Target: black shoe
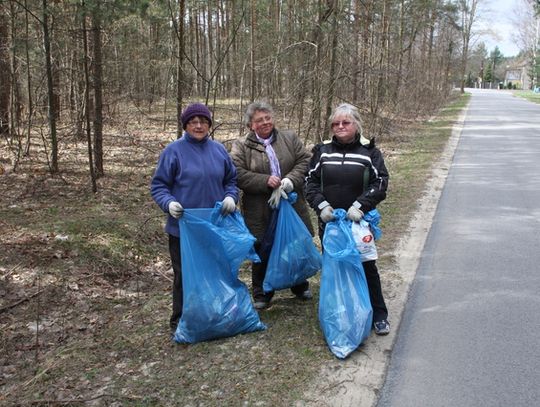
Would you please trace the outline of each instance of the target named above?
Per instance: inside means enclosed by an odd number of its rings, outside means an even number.
[[[270,302],[264,299],[259,299],[254,301],[253,305],[256,310],[262,310],[268,308],[270,304]]]
[[[258,310],[262,310],[268,308],[273,297],[274,293],[273,291],[269,292],[263,293],[258,292],[258,293],[254,295],[254,299],[253,304],[254,308]]]
[[[299,294],[296,294],[296,296],[298,299],[305,300],[309,300],[313,298],[312,291],[311,293],[310,289],[306,289],[306,290]]]
[[[389,334],[390,330],[390,325],[386,319],[383,319],[383,320],[375,322],[373,324],[376,335],[385,335]]]

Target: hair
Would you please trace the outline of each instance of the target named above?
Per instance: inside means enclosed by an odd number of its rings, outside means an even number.
[[[363,135],[362,122],[359,111],[356,107],[348,103],[344,103],[337,106],[333,111],[329,118],[329,123],[332,123],[337,116],[342,115],[349,116],[356,126],[359,133],[361,137]]]
[[[254,101],[248,105],[244,114],[243,120],[245,125],[249,127],[253,117],[256,112],[261,111],[266,112],[273,116],[274,115],[274,111],[271,105],[264,101]]]

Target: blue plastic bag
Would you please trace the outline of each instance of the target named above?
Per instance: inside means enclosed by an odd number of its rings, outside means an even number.
[[[379,226],[378,226],[380,222],[381,216],[377,209],[373,209],[365,214],[363,218],[369,225],[372,233],[376,241],[380,239],[382,235],[382,231]]]
[[[212,209],[185,209],[183,216],[179,220],[184,301],[182,315],[173,339],[180,343],[192,343],[266,329],[252,305],[247,287],[238,277],[238,269],[245,259],[260,261],[253,248],[254,238],[249,232],[240,213],[236,212],[224,217],[220,213],[220,202]]]
[[[326,225],[323,240],[324,249],[319,304],[319,317],[320,325],[329,348],[336,357],[343,359],[351,354],[369,336],[372,324],[373,313],[370,301],[367,283],[359,254],[352,235],[350,221],[346,219],[346,211],[338,208],[334,213],[336,219]]]
[[[281,199],[279,205],[273,245],[270,254],[263,284],[263,291],[268,292],[292,287],[301,283],[318,272],[321,268],[322,260],[321,255],[313,242],[312,236],[292,205],[297,201],[297,194],[293,192],[288,195],[288,199]]]
[[[277,222],[278,214],[279,213],[278,209],[272,209],[269,221],[261,242],[259,250],[259,255],[261,262],[267,262],[274,242]]]

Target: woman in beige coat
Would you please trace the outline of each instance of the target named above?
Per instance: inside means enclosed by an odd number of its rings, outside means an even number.
[[[260,254],[261,242],[270,220],[272,209],[269,204],[270,199],[279,199],[281,190],[287,193],[295,190],[298,194],[298,199],[294,207],[312,235],[313,229],[309,216],[308,208],[303,195],[304,180],[311,155],[305,148],[300,139],[291,131],[278,131],[274,126],[272,106],[264,102],[253,102],[247,107],[244,118],[245,124],[251,130],[247,136],[238,140],[233,144],[231,155],[237,170],[238,180],[237,185],[242,190],[241,209],[248,228],[257,239],[255,250]],[[265,293],[262,288],[268,262],[252,263],[252,292],[255,308],[260,310],[268,307],[274,293],[270,292]],[[309,299],[313,297],[306,280],[290,289],[300,299]]]

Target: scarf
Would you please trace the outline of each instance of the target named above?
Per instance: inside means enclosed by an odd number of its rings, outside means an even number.
[[[270,163],[271,175],[277,176],[281,178],[281,175],[279,162],[274,150],[271,144],[274,139],[274,133],[266,139],[261,138],[256,134],[255,134],[258,140],[263,143],[267,155]]]

